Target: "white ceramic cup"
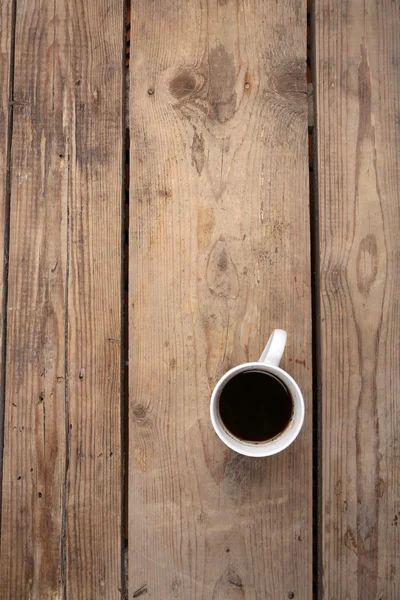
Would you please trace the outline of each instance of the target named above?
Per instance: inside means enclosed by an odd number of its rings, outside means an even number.
[[[287,335],[286,331],[277,328],[272,333],[264,350],[258,362],[251,362],[242,364],[233,368],[223,375],[216,385],[212,394],[210,408],[211,420],[215,431],[221,440],[230,448],[240,454],[253,457],[263,457],[273,455],[287,448],[298,436],[304,421],[304,401],[300,388],[291,376],[279,366],[285,347]],[[293,405],[293,410],[291,420],[285,429],[272,439],[260,442],[254,441],[245,441],[234,436],[225,426],[220,416],[219,407],[219,401],[223,388],[230,379],[239,373],[252,370],[263,371],[273,375],[281,380],[290,392]],[[268,382],[265,392],[268,396]]]

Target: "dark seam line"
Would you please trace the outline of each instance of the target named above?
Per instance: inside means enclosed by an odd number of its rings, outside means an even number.
[[[68,341],[69,335],[69,287],[70,265],[70,165],[69,138],[67,141],[67,159],[68,163],[67,182],[67,247],[66,270],[65,299],[64,297],[65,310],[64,333],[64,384],[65,428],[65,471],[62,495],[62,514],[61,537],[61,575],[63,591],[63,600],[67,600],[67,498],[67,493],[70,458],[70,430],[68,377],[69,379],[69,345]]]
[[[322,370],[321,341],[320,258],[319,214],[318,159],[317,112],[317,95],[315,87],[316,77],[315,47],[316,43],[315,20],[316,2],[311,0],[310,13],[310,62],[311,80],[314,85],[313,94],[313,104],[314,114],[312,136],[312,155],[313,167],[309,174],[310,198],[311,248],[311,266],[312,278],[311,282],[312,310],[313,402],[313,530],[313,600],[322,600],[322,453],[322,399],[321,392]]]
[[[121,127],[123,132],[122,139],[122,170],[121,193],[121,232],[120,313],[120,417],[121,470],[121,519],[120,542],[121,580],[120,584],[121,594],[121,600],[128,598],[127,547],[126,533],[127,519],[127,510],[126,495],[128,489],[126,467],[126,457],[128,437],[126,429],[128,425],[127,413],[128,395],[127,375],[126,373],[128,357],[128,305],[129,249],[128,245],[129,233],[129,190],[127,185],[130,179],[126,177],[126,169],[129,169],[129,123],[127,123],[127,113],[129,106],[129,100],[126,96],[127,92],[127,77],[129,66],[126,66],[126,56],[128,25],[127,21],[129,0],[125,0],[123,12],[122,41],[122,83],[121,87],[122,101]]]
[[[17,0],[13,0],[11,10],[11,36],[10,59],[9,86],[8,125],[8,133],[6,155],[6,181],[5,204],[4,245],[4,272],[2,314],[3,342],[1,350],[2,364],[2,368],[0,386],[0,540],[1,538],[2,512],[2,494],[3,472],[5,409],[6,397],[6,369],[7,347],[7,317],[8,303],[9,269],[10,230],[11,190],[12,154],[13,121],[14,119],[14,83],[15,61],[16,28]]]
[[[127,415],[128,391],[127,378],[126,373],[128,361],[128,303],[127,299],[128,289],[128,272],[129,250],[127,242],[127,234],[129,227],[126,198],[128,191],[125,185],[125,170],[129,164],[127,157],[129,152],[125,149],[126,144],[129,143],[129,130],[126,131],[123,137],[124,147],[123,180],[121,224],[121,324],[120,383],[120,413],[121,457],[121,581],[122,599],[127,598],[127,573],[126,564],[127,542],[125,533],[127,524],[127,519],[126,496],[128,488],[127,481],[126,462],[127,445],[128,441],[127,428],[128,424]]]

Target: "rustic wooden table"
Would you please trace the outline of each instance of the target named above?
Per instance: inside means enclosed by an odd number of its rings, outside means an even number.
[[[398,1],[323,0],[307,10],[306,0],[138,0],[130,7],[120,0],[0,0],[0,232],[1,376],[0,417],[1,476],[0,600],[80,600],[150,598],[154,600],[398,600],[400,596],[400,331],[399,286],[400,14]],[[300,384],[306,401],[306,419],[301,435],[287,451],[267,459],[244,458],[225,448],[213,432],[209,417],[209,398],[216,380],[234,364],[257,359],[272,328],[285,327],[290,337],[282,365]]]

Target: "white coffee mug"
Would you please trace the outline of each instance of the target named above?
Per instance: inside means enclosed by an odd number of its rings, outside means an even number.
[[[277,328],[272,333],[264,350],[258,362],[251,362],[242,364],[233,368],[223,375],[216,385],[212,394],[210,408],[211,420],[215,431],[221,440],[230,448],[240,454],[253,457],[263,457],[273,455],[287,448],[298,436],[304,421],[304,401],[300,388],[291,376],[279,366],[285,347],[287,335],[286,331]],[[245,441],[234,436],[225,426],[220,416],[219,407],[219,400],[223,389],[227,382],[239,373],[252,370],[263,371],[273,375],[283,382],[291,396],[293,408],[291,418],[285,429],[270,440],[262,441]],[[269,390],[266,389],[266,396]]]

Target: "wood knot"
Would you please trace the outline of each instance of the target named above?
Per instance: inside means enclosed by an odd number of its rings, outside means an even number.
[[[214,295],[226,298],[236,299],[239,293],[239,283],[237,269],[230,256],[226,242],[220,238],[215,244],[210,254],[207,266],[207,282],[209,289]]]
[[[233,568],[229,568],[227,575],[227,580],[230,585],[235,587],[236,588],[242,589],[244,587],[243,584],[242,580],[240,576]]]
[[[171,589],[174,596],[174,598],[178,598],[179,594],[179,590],[181,586],[181,584],[179,580],[178,579],[174,579],[171,586]]]
[[[176,98],[180,100],[186,97],[191,95],[196,89],[196,79],[193,74],[187,71],[181,71],[171,80],[169,86],[171,94]]]
[[[385,481],[381,478],[380,477],[375,487],[378,498],[382,498],[385,492]]]
[[[376,278],[378,269],[378,252],[376,239],[373,234],[368,234],[360,243],[356,262],[357,284],[359,292],[367,297]]]
[[[244,600],[246,596],[245,591],[245,586],[240,575],[237,572],[231,563],[229,563],[216,583],[212,597],[212,598],[227,599]]]
[[[347,548],[351,551],[357,555],[357,541],[354,533],[350,527],[348,527],[344,535],[344,543]]]
[[[163,198],[171,198],[172,194],[172,192],[170,188],[163,188],[158,190],[158,195]]]
[[[236,107],[237,95],[235,91],[236,81],[236,70],[234,58],[223,45],[220,45],[210,51],[208,62],[209,71],[208,92],[208,99],[211,106],[211,113],[222,125],[232,118],[236,111]]]
[[[342,287],[342,274],[341,270],[334,265],[333,265],[329,273],[328,281],[329,285],[329,293],[333,295],[338,293]]]
[[[228,267],[228,257],[227,253],[225,249],[223,249],[218,259],[217,265],[221,272],[222,271],[226,271]]]
[[[305,99],[307,92],[306,67],[306,62],[297,58],[288,58],[275,65],[273,73],[272,84],[273,82],[274,89],[278,94],[285,98],[291,99],[300,95]]]
[[[202,87],[204,82],[203,77],[189,68],[183,67],[176,73],[172,77],[169,82],[169,91],[174,98],[179,101],[183,101],[198,93]]]
[[[273,56],[269,55],[266,60],[271,69],[271,74],[265,92],[268,99],[281,108],[285,108],[289,113],[297,115],[306,115],[308,111],[307,86],[306,69],[306,62],[297,57]]]
[[[196,167],[198,175],[200,175],[203,169],[206,160],[205,155],[205,148],[204,141],[203,137],[201,133],[199,134],[195,131],[193,138],[191,149],[192,161],[192,165]]]
[[[201,254],[205,253],[210,247],[212,242],[212,238],[215,226],[215,217],[213,208],[209,206],[199,206],[198,210],[197,229],[198,252]]]
[[[132,414],[134,419],[139,425],[143,425],[147,424],[149,420],[147,415],[148,413],[147,409],[141,404],[135,404],[132,409]]]

